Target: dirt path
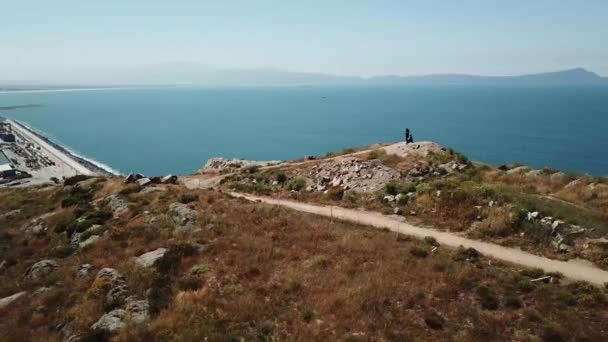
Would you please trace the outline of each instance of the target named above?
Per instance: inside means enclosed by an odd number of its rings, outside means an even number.
[[[387,228],[392,231],[420,238],[430,235],[443,245],[454,247],[462,246],[474,248],[486,256],[529,267],[541,268],[548,272],[561,272],[565,277],[576,280],[583,280],[601,286],[608,282],[608,272],[583,262],[565,262],[534,255],[517,249],[504,247],[489,243],[465,238],[449,232],[443,232],[432,229],[417,227],[410,224],[398,221],[378,213],[366,211],[349,209],[339,207],[315,205],[285,200],[281,200],[238,193],[230,193],[234,196],[251,200],[286,207],[294,210],[338,219],[379,228]]]

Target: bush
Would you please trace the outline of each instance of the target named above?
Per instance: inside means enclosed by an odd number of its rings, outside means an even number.
[[[286,182],[287,180],[287,175],[286,177],[285,173],[281,172],[276,175],[276,181],[280,184],[282,184]]]
[[[431,312],[426,314],[424,318],[426,325],[430,328],[434,330],[442,330],[445,324],[445,320],[442,316],[437,313],[433,311]]]
[[[287,189],[291,191],[301,191],[306,186],[306,182],[304,179],[300,178],[297,178],[293,179],[287,183]]]
[[[543,341],[548,342],[558,342],[565,341],[568,339],[564,336],[566,335],[563,329],[559,326],[553,323],[548,323],[550,324],[547,324],[543,327],[542,336]]]
[[[340,201],[344,196],[344,191],[345,191],[342,187],[338,186],[336,186],[330,188],[327,193],[327,197],[333,200]]]
[[[194,265],[190,270],[190,274],[195,275],[200,275],[205,273],[209,271],[209,268],[207,264],[196,264],[198,265]]]
[[[522,307],[522,303],[518,296],[513,295],[509,295],[504,298],[504,306],[509,308],[518,309]]]
[[[454,252],[453,259],[456,261],[470,261],[474,262],[478,260],[479,259],[481,255],[476,249],[472,248],[465,248],[461,246]]]
[[[198,289],[201,285],[201,280],[198,276],[188,275],[181,278],[177,281],[177,288],[183,291],[189,291]]]
[[[180,202],[183,204],[187,204],[193,202],[198,201],[198,194],[197,194],[185,193],[187,194],[182,194],[180,198]]]
[[[305,309],[302,315],[303,320],[307,323],[309,323],[314,317],[314,312],[312,309],[306,308],[308,309]]]
[[[492,289],[486,285],[482,285],[477,288],[476,293],[479,299],[481,305],[483,309],[494,310],[498,309],[499,305],[499,301],[496,295]]]
[[[396,195],[400,193],[404,194],[407,193],[412,192],[416,192],[416,186],[412,183],[402,183],[394,181],[390,181],[386,184],[385,188],[385,192],[390,195]]]
[[[369,152],[367,156],[367,160],[371,160],[380,158],[381,157],[386,155],[386,151],[384,149],[380,148],[376,149],[375,149]]]
[[[425,244],[417,244],[410,249],[410,254],[418,258],[424,258],[428,256],[429,254],[429,249],[427,245]]]
[[[431,236],[427,236],[425,237],[424,237],[423,241],[427,244],[431,246],[439,246],[439,244],[435,238]]]
[[[74,175],[76,176],[69,177],[64,180],[64,185],[70,186],[74,185],[79,182],[92,178],[91,176],[85,175]]]

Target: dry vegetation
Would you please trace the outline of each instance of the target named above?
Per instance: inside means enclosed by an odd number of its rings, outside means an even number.
[[[608,304],[605,291],[583,283],[533,283],[529,280],[544,274],[541,270],[522,269],[480,256],[475,250],[451,250],[438,245],[433,239],[415,240],[389,232],[343,223],[238,199],[213,191],[189,191],[177,186],[166,186],[167,190],[143,193],[124,185],[118,180],[100,181],[85,190],[73,186],[0,191],[0,215],[17,208],[22,211],[9,218],[0,218],[0,261],[6,260],[8,266],[0,270],[0,298],[25,290],[28,294],[0,311],[0,339],[8,341],[58,341],[66,338],[66,327],[84,334],[84,340],[102,340],[108,337],[88,329],[108,309],[103,294],[109,284],[93,280],[98,269],[110,266],[125,275],[131,295],[149,300],[152,318],[147,324],[131,323],[112,339],[119,341],[211,341],[268,340],[319,341],[337,340],[356,341],[396,341],[429,340],[482,341],[505,340],[528,341],[598,341],[608,339]],[[83,216],[105,225],[108,230],[95,245],[78,251],[67,250],[69,229],[77,218]],[[168,209],[170,203],[184,203],[196,211],[195,225],[188,230],[178,229]],[[35,281],[23,276],[33,263],[46,258],[57,260],[59,269],[47,278]],[[129,209],[114,218],[101,215],[107,208],[104,197],[125,192]],[[169,248],[167,254],[148,269],[136,265],[132,258],[159,247]],[[46,235],[34,236],[27,229],[31,219],[49,212],[56,213],[44,219],[48,228]],[[484,219],[484,229],[493,232],[506,219],[503,211]],[[79,265],[91,263],[95,269],[84,277],[76,277]],[[43,286],[50,289],[34,295]]]
[[[437,153],[424,157],[405,158],[394,155],[388,155],[381,149],[374,149],[359,157],[363,160],[378,160],[384,165],[400,172],[402,180],[386,183],[384,190],[376,193],[364,193],[347,189],[337,196],[338,188],[329,189],[325,192],[312,192],[302,191],[312,182],[308,177],[324,160],[302,166],[297,164],[234,175],[225,180],[225,186],[233,190],[314,203],[338,205],[350,208],[358,207],[390,214],[397,213],[404,216],[412,223],[431,226],[436,228],[466,233],[469,237],[487,240],[507,246],[518,246],[526,250],[559,259],[584,258],[608,270],[608,242],[601,239],[608,239],[608,180],[604,178],[566,174],[550,169],[532,170],[515,165],[495,167],[470,163],[466,157],[449,149],[444,153]],[[585,235],[568,251],[558,250],[553,246],[549,230],[526,220],[526,213],[537,211],[543,217],[547,216],[585,228]],[[454,172],[447,172],[438,166],[453,162],[469,165],[464,169]],[[407,174],[414,168],[438,170],[421,177],[412,177]],[[401,195],[398,201],[388,203],[385,199],[386,195]],[[281,182],[274,182],[280,177]],[[295,181],[299,186],[293,187]]]

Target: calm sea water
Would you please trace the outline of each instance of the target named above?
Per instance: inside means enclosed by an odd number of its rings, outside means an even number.
[[[209,158],[216,156],[256,159],[296,159],[311,154],[323,154],[346,147],[401,140],[405,127],[411,127],[415,140],[431,140],[463,152],[473,159],[494,164],[518,162],[537,167],[551,167],[574,172],[608,175],[608,86],[564,87],[478,87],[437,86],[436,87],[320,87],[211,89],[207,88],[161,88],[60,92],[0,93],[0,106],[24,104],[42,104],[41,108],[31,108],[2,112],[1,115],[24,121],[80,154],[105,164],[123,173],[134,171],[152,175],[193,173]]]

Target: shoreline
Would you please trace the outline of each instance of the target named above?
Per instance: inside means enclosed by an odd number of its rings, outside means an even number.
[[[79,173],[86,175],[102,175],[109,176],[120,175],[112,170],[107,169],[87,159],[77,155],[65,147],[53,141],[41,133],[23,123],[12,119],[7,121],[23,135],[47,150]]]

